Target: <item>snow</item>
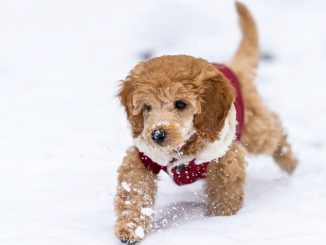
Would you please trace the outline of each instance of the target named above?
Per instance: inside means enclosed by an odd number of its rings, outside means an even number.
[[[130,188],[129,184],[125,182],[122,182],[121,185],[122,188],[128,192],[130,192],[131,189]]]
[[[286,146],[282,146],[281,149],[281,153],[285,155],[288,153],[289,153],[289,148]]]
[[[147,216],[151,216],[153,213],[153,209],[151,208],[142,208],[141,211],[141,213]]]
[[[145,56],[154,55],[187,53],[214,61],[228,60],[236,48],[239,36],[233,1],[192,0],[158,1],[139,0],[105,1],[65,0],[45,1],[1,0],[0,5],[0,245],[79,244],[120,244],[113,233],[114,219],[113,203],[117,182],[117,170],[127,148],[132,142],[125,115],[116,98],[119,80],[124,78],[130,69]],[[263,156],[249,158],[244,207],[233,217],[206,217],[207,206],[203,202],[202,183],[181,187],[174,185],[167,175],[161,175],[151,231],[142,244],[270,244],[325,244],[326,238],[326,107],[325,100],[326,28],[326,2],[322,0],[257,1],[245,0],[257,19],[261,35],[263,59],[257,74],[257,86],[267,104],[280,114],[301,164],[291,178],[278,169],[270,158]]]
[[[151,127],[154,128],[161,126],[169,126],[170,122],[169,124],[169,121],[165,120],[162,120],[160,121],[156,124]]]
[[[140,238],[144,238],[145,235],[144,230],[142,227],[138,226],[135,230],[135,235]]]

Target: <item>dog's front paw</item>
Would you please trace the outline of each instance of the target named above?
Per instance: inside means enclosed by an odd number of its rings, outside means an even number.
[[[127,244],[129,245],[137,243],[141,241],[145,236],[145,230],[142,225],[136,224],[137,223],[130,220],[124,219],[119,219],[116,221],[115,228],[115,232],[117,236],[122,242]]]

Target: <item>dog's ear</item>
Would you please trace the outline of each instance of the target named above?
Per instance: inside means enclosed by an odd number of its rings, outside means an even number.
[[[129,121],[131,126],[133,137],[138,137],[142,133],[143,129],[143,116],[142,111],[143,105],[137,98],[136,92],[137,80],[142,66],[141,64],[135,67],[135,68],[126,79],[121,81],[121,87],[118,94],[121,103],[124,107]]]
[[[198,111],[194,118],[194,125],[196,129],[200,136],[210,142],[218,139],[220,131],[223,128],[225,119],[228,115],[228,113],[235,99],[235,93],[233,88],[229,81],[220,74],[217,74],[212,77],[202,81],[203,87],[203,92],[200,94],[198,102],[199,102]]]

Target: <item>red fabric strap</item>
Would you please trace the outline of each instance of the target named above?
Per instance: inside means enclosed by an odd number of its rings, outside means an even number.
[[[158,174],[161,170],[165,170],[163,171],[167,172],[167,167],[165,166],[163,166],[153,161],[147,156],[142,152],[139,152],[139,156],[144,166],[149,170],[150,170],[156,174]]]
[[[234,87],[236,94],[236,98],[234,103],[236,110],[236,117],[238,124],[237,123],[236,133],[237,139],[240,140],[243,127],[244,123],[244,104],[242,95],[241,90],[241,85],[238,79],[232,70],[226,66],[222,64],[212,63],[222,74],[225,78],[230,81],[231,85]]]
[[[194,159],[187,164],[189,165],[184,165],[175,167],[171,170],[173,177],[174,182],[178,185],[183,185],[192,183],[198,180],[198,179],[205,178],[206,176],[206,170],[209,163],[209,162],[198,164],[195,163],[195,159]],[[155,162],[150,158],[143,153],[144,152],[139,152],[139,156],[143,164],[147,169],[152,171],[153,173],[157,174],[162,170],[168,173],[167,167],[159,164]]]
[[[195,163],[195,159],[193,159],[189,164],[185,166],[183,164],[180,169],[180,166],[172,168],[173,179],[174,181],[177,185],[183,185],[192,183],[198,180],[206,177],[206,170],[208,166],[209,162],[198,164]]]

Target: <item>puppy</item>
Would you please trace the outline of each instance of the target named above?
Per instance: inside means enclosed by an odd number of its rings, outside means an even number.
[[[118,95],[125,110],[131,127],[135,145],[129,149],[118,171],[118,185],[115,200],[115,208],[116,216],[115,233],[120,240],[129,243],[140,242],[148,231],[157,188],[157,174],[161,171],[166,172],[177,185],[190,184],[200,178],[204,181],[210,215],[233,215],[242,207],[244,192],[245,170],[245,154],[270,154],[281,169],[291,174],[296,167],[297,163],[278,116],[267,108],[262,102],[253,82],[254,74],[259,58],[259,49],[257,29],[253,18],[245,6],[237,1],[236,5],[243,36],[238,49],[228,65],[212,64],[203,59],[185,55],[162,56],[138,63],[123,82]]]

